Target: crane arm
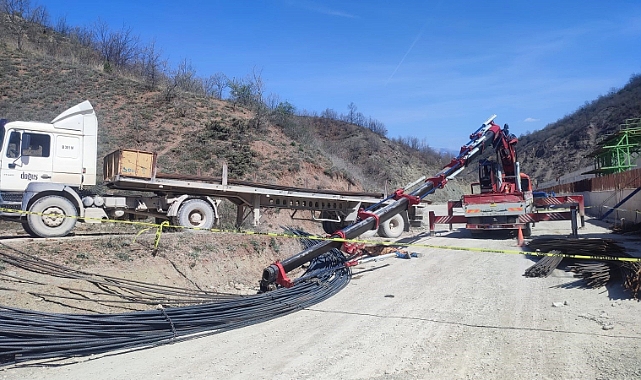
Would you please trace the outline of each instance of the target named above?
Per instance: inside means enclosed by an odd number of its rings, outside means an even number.
[[[378,224],[386,221],[405,210],[439,188],[443,188],[447,181],[457,175],[490,145],[494,145],[501,130],[499,126],[492,121],[497,115],[493,115],[474,132],[470,136],[470,140],[467,144],[462,146],[459,155],[455,158],[438,173],[433,177],[427,179],[416,189],[409,194],[404,194],[403,190],[397,190],[393,197],[396,200],[373,211],[366,213],[362,220],[333,233],[328,240],[323,241],[295,255],[281,261],[272,264],[264,269],[260,283],[260,288],[262,292],[270,290],[274,283],[286,287],[290,287],[294,285],[287,276],[288,272],[335,248],[340,248],[344,242],[337,239],[353,239],[370,230],[377,228]]]
[[[461,147],[459,155],[451,160],[451,162],[432,178],[428,178],[425,182],[430,181],[434,184],[436,188],[443,188],[447,181],[455,177],[459,174],[480,154],[491,144],[494,144],[497,135],[501,133],[500,127],[492,121],[497,117],[493,115],[476,131],[470,135],[470,141]]]

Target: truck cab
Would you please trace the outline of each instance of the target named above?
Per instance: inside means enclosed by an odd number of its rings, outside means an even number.
[[[97,119],[93,108],[89,101],[84,101],[62,113],[50,123],[23,121],[9,122],[5,120],[0,122],[0,217],[12,219],[20,219],[25,217],[11,210],[24,210],[23,201],[36,201],[36,199],[27,199],[29,194],[47,195],[45,189],[50,188],[61,191],[75,201],[77,196],[76,191],[64,191],[68,187],[82,188],[96,183],[97,130]]]

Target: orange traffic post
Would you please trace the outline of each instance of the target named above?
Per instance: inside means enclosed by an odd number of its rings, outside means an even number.
[[[522,232],[522,228],[520,225],[518,228],[517,243],[517,245],[520,247],[524,245],[524,237]]]

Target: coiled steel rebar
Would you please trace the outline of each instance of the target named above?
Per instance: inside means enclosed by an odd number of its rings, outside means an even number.
[[[57,360],[79,356],[101,354],[117,350],[130,350],[151,347],[219,333],[273,319],[314,305],[334,295],[349,283],[352,271],[344,265],[345,257],[337,248],[313,260],[305,272],[292,288],[279,288],[271,292],[222,300],[203,304],[180,307],[158,308],[154,310],[113,314],[63,314],[39,312],[0,306],[0,366],[36,360],[45,360],[54,364]],[[70,276],[79,275],[68,268],[55,266],[46,269],[58,271]],[[300,238],[304,245],[317,244],[311,240]],[[304,236],[303,231],[289,230],[293,234]],[[136,283],[135,286],[145,286],[148,284]],[[49,265],[40,263],[35,268]]]

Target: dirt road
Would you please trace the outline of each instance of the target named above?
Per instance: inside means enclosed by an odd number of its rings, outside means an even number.
[[[13,368],[0,370],[1,379],[369,379],[641,379],[641,303],[627,298],[620,288],[588,290],[564,286],[575,281],[570,274],[558,269],[547,279],[524,278],[523,271],[533,263],[523,255],[455,250],[415,246],[409,249],[424,255],[409,260],[393,259],[356,267],[351,283],[335,297],[313,307],[270,322],[182,343],[106,357],[80,359],[80,363],[54,368]],[[492,240],[472,239],[464,232],[456,231],[418,240],[418,244],[517,250],[515,239]],[[568,223],[550,222],[537,225],[533,235],[568,234]],[[608,231],[589,222],[582,236],[597,236]],[[629,246],[639,246],[638,239],[628,241]]]

